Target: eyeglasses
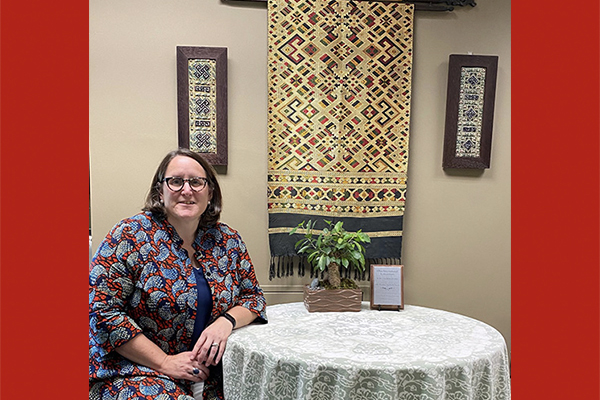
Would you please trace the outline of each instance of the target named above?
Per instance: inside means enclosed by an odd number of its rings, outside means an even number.
[[[183,189],[185,182],[188,182],[190,187],[193,191],[198,192],[202,191],[207,185],[208,179],[203,177],[195,177],[186,179],[179,177],[167,177],[161,181],[166,183],[169,189],[175,192],[181,191]]]

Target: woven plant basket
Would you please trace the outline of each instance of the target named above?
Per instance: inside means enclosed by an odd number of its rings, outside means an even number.
[[[304,286],[304,302],[305,306],[309,312],[359,312],[361,309],[362,293],[362,289],[334,289],[328,290],[324,289],[314,290],[307,285]]]

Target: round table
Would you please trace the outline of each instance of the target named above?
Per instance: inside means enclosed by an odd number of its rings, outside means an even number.
[[[225,398],[229,400],[336,400],[420,400],[437,399],[460,400],[491,400],[510,399],[510,378],[505,340],[497,330],[484,323],[468,317],[440,310],[408,305],[402,311],[384,311],[370,310],[369,303],[363,302],[361,312],[308,313],[302,302],[268,306],[267,313],[269,322],[265,325],[250,325],[234,331],[229,338],[223,359]]]

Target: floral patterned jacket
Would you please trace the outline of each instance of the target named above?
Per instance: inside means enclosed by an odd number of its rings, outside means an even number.
[[[145,212],[122,221],[113,228],[98,248],[91,265],[89,293],[89,367],[90,387],[99,381],[110,381],[118,377],[160,375],[156,371],[128,360],[113,350],[139,334],[144,334],[169,355],[190,350],[197,304],[196,282],[191,262],[182,246],[183,241],[172,226],[166,221],[157,220],[151,213]],[[239,234],[224,223],[217,223],[213,228],[199,231],[193,245],[196,258],[203,269],[212,293],[213,306],[209,323],[234,306],[239,305],[244,306],[257,315],[257,322],[266,322],[266,301],[256,279],[254,269],[244,243]],[[219,376],[211,376],[205,383],[205,391],[212,389],[221,392]],[[189,388],[191,381],[180,381],[178,383]]]

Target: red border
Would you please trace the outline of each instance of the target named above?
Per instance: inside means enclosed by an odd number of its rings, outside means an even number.
[[[598,21],[600,13],[598,0],[585,0],[572,4],[552,0],[542,2],[512,1],[512,105],[512,272],[513,280],[512,391],[514,399],[599,399],[599,251],[599,114],[599,38]]]
[[[88,2],[71,0],[58,4],[53,2],[4,0],[1,7],[0,190],[0,353],[0,397],[10,399],[38,393],[49,399],[85,398],[87,391],[86,375],[87,307],[85,303],[87,206],[88,139]],[[575,6],[553,0],[545,3],[513,1],[513,112],[512,116],[513,156],[513,326],[512,355],[513,393],[515,399],[598,398],[599,309],[598,160],[598,59],[598,0],[582,0]],[[74,183],[66,186],[65,175]],[[24,185],[16,177],[28,178]]]
[[[86,398],[87,394],[87,275],[88,175],[88,1],[71,0],[62,2],[3,0],[1,5],[0,26],[1,76],[0,213],[0,370],[1,376],[0,397],[4,399],[39,397],[47,399]]]

